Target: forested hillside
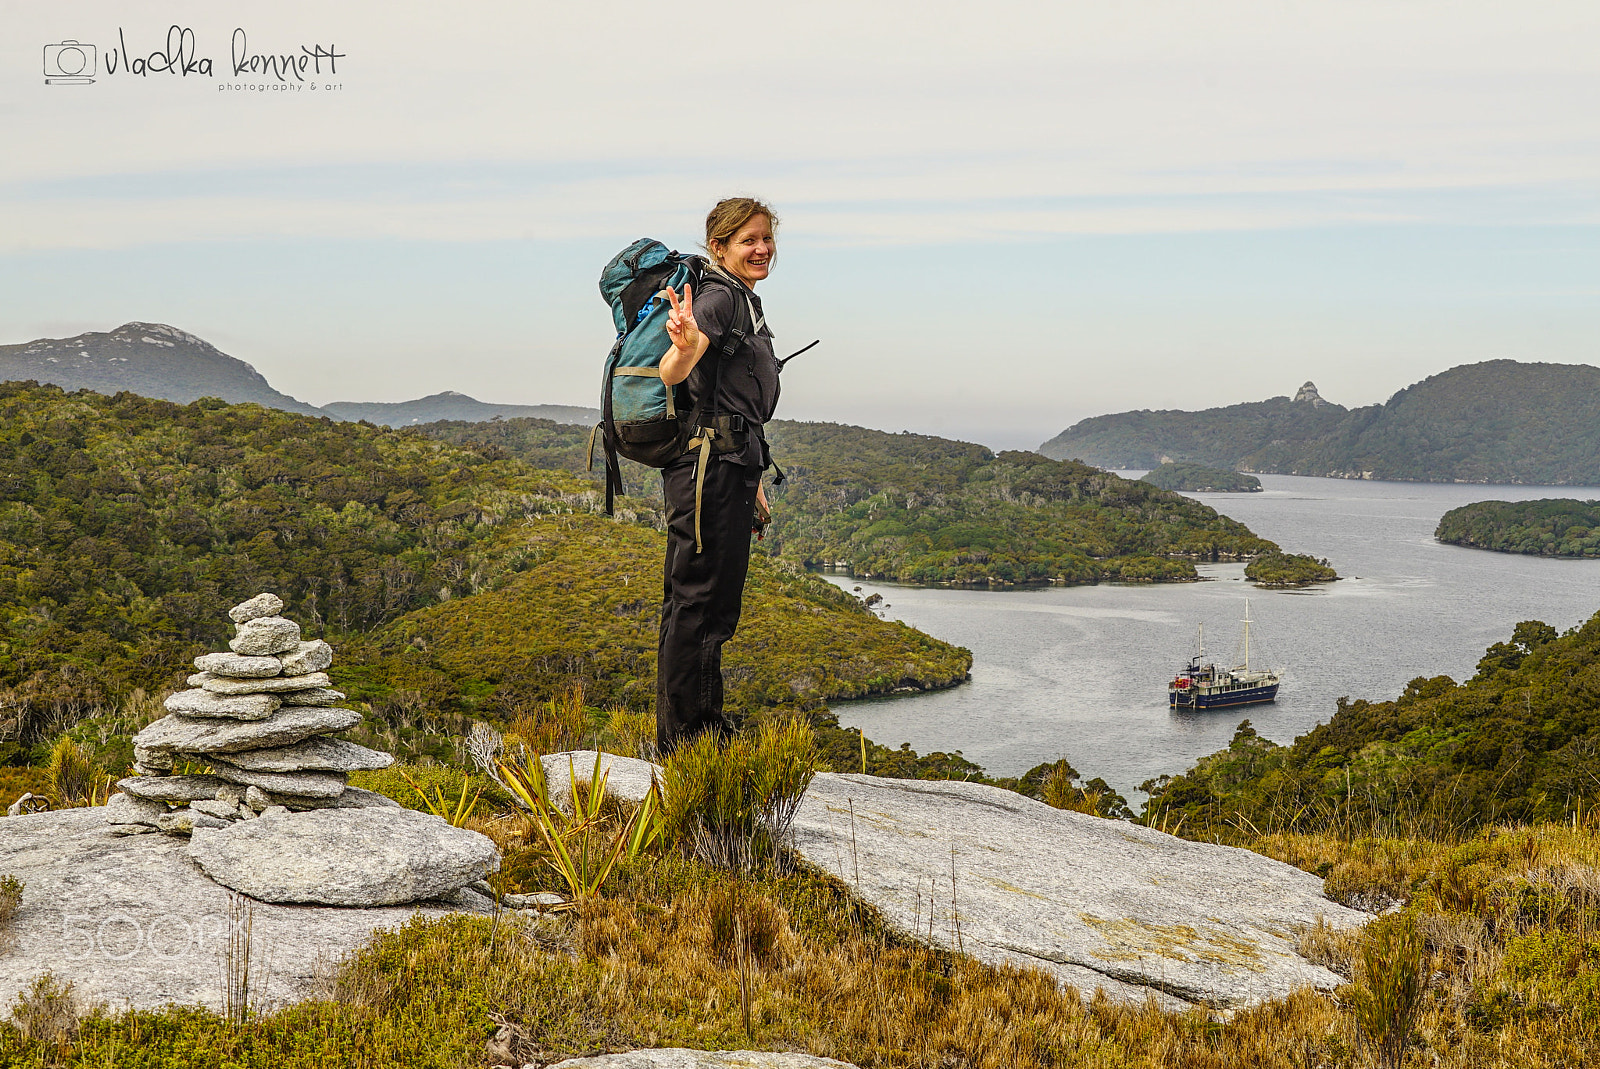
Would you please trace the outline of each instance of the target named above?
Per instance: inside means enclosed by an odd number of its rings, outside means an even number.
[[[1497,551],[1556,557],[1600,557],[1600,501],[1580,501],[1568,499],[1542,499],[1521,502],[1489,501],[1477,502],[1451,510],[1442,517],[1434,536],[1443,542]]]
[[[1350,412],[1338,405],[1316,405],[1284,396],[1196,412],[1169,410],[1142,410],[1088,418],[1039,446],[1039,452],[1055,459],[1075,459],[1109,469],[1153,469],[1167,462],[1193,463],[1215,468],[1261,470],[1249,461],[1275,442],[1291,449],[1305,448],[1337,429]]]
[[[1184,775],[1143,785],[1152,795],[1147,811],[1185,822],[1194,835],[1243,820],[1261,831],[1325,828],[1331,824],[1380,829],[1412,828],[1443,836],[1495,821],[1562,820],[1581,810],[1585,816],[1600,797],[1600,617],[1562,635],[1536,620],[1519,624],[1509,641],[1490,646],[1472,679],[1459,685],[1446,676],[1414,679],[1394,701],[1340,700],[1335,715],[1288,746],[1277,746],[1243,725],[1228,749],[1206,758]]]
[[[1106,467],[1152,467],[1164,458],[1266,473],[1424,481],[1446,481],[1547,485],[1600,485],[1600,369],[1585,365],[1535,364],[1496,360],[1454,368],[1397,392],[1387,403],[1351,410],[1282,398],[1197,412],[1132,412],[1086,419],[1040,447],[1047,456],[1079,458]]]
[[[404,705],[409,713],[492,711],[499,704],[537,699],[574,680],[586,681],[598,696],[640,706],[652,687],[655,617],[664,540],[648,502],[625,500],[617,522],[593,517],[598,495],[569,475],[453,447],[421,435],[208,400],[182,405],[131,395],[64,394],[59,388],[0,383],[0,751],[26,750],[83,716],[118,706],[136,687],[153,693],[181,682],[192,657],[227,641],[226,607],[265,589],[279,593],[310,635],[335,640],[346,652],[334,677],[356,697]],[[847,594],[777,563],[758,562],[741,634],[728,653],[735,702],[758,705],[953,683],[965,677],[970,655],[905,627],[879,620]]]
[[[836,424],[775,421],[767,428],[772,451],[789,480],[771,491],[775,521],[766,542],[769,553],[804,566],[846,566],[854,575],[917,583],[1004,584],[1047,581],[1076,583],[1106,580],[1181,580],[1195,577],[1193,561],[1246,558],[1278,548],[1210,508],[1179,495],[1071,462],[1056,462],[1029,452],[992,453],[980,445],[909,433],[896,434]],[[490,424],[430,424],[418,431],[481,450],[487,457],[518,456],[544,466],[583,470],[588,432],[541,421],[508,420]],[[626,479],[631,492],[660,494],[656,473],[626,464]]]

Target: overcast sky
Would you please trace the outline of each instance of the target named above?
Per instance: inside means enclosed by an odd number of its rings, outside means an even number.
[[[498,402],[593,404],[611,329],[594,283],[604,262],[627,241],[649,234],[687,251],[719,195],[767,197],[782,215],[776,270],[761,290],[782,349],[824,340],[787,369],[781,416],[935,432],[1006,447],[1031,447],[1084,416],[1141,407],[1203,407],[1290,393],[1307,378],[1338,403],[1364,405],[1455,364],[1496,357],[1600,364],[1600,3],[1583,2],[1174,2],[682,4],[642,3],[58,2],[0,7],[0,344],[105,329],[133,319],[173,323],[254,364],[277,388],[311,402],[407,399],[449,388]],[[45,46],[71,38],[98,48],[94,85],[45,84]],[[165,52],[171,24],[193,30],[185,55],[214,72],[131,74],[126,59]],[[337,70],[288,77],[234,68],[242,58],[332,50]]]

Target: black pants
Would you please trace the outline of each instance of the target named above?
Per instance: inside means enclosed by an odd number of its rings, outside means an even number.
[[[731,726],[723,711],[722,644],[733,636],[738,624],[751,547],[751,532],[761,468],[710,458],[704,482],[701,512],[701,552],[695,552],[695,456],[688,455],[662,470],[668,521],[668,533],[657,670],[657,746],[662,757],[703,731],[727,732]]]

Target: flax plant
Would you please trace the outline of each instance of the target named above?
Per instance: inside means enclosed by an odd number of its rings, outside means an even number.
[[[586,785],[578,781],[573,760],[569,754],[570,813],[553,802],[542,761],[538,755],[527,755],[515,764],[497,763],[501,778],[528,813],[549,854],[546,861],[568,887],[568,909],[598,895],[622,858],[636,858],[652,847],[660,835],[659,790],[654,784],[638,809],[611,830],[607,789],[610,769],[603,768],[603,754],[596,752],[592,773]]]
[[[464,777],[460,796],[454,804],[449,802],[441,787],[435,786],[431,797],[409,774],[402,771],[401,775],[422,800],[430,813],[445,820],[453,827],[463,827],[470,819],[482,794],[482,787],[469,798],[470,781]]]

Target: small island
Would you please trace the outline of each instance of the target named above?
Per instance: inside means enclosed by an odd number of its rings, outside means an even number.
[[[1501,552],[1567,558],[1600,558],[1600,501],[1582,501],[1571,499],[1540,499],[1516,502],[1490,500],[1472,503],[1449,511],[1441,519],[1434,536],[1441,542]]]
[[[1264,488],[1256,477],[1229,470],[1182,462],[1166,462],[1142,476],[1141,480],[1163,489],[1184,492],[1260,492]]]
[[[1304,554],[1290,554],[1274,551],[1258,555],[1245,568],[1245,577],[1262,586],[1275,588],[1302,587],[1314,583],[1335,581],[1340,578],[1326,559],[1320,559]]]

